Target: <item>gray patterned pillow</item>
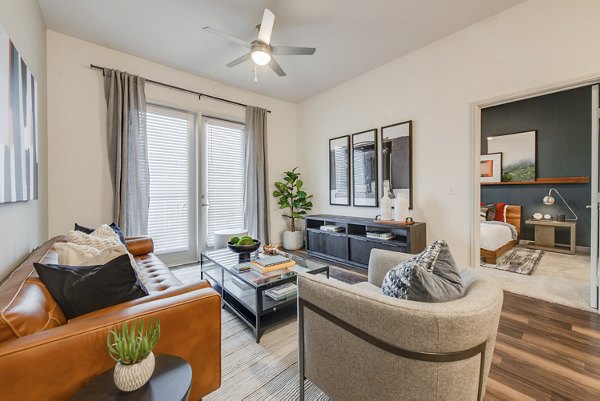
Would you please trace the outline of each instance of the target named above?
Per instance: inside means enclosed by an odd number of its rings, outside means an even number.
[[[408,260],[394,267],[386,274],[381,288],[382,294],[397,298],[423,302],[445,302],[460,298],[464,291],[463,283],[458,271],[456,264],[445,241],[439,240],[428,247],[423,252]]]

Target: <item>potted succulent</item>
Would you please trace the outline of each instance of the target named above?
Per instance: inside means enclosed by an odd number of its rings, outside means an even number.
[[[300,173],[296,172],[297,167],[289,171],[284,172],[283,182],[274,182],[275,188],[273,196],[278,199],[278,204],[280,209],[289,209],[289,213],[282,215],[290,219],[290,230],[283,233],[283,247],[287,250],[294,250],[301,249],[303,245],[303,234],[301,230],[297,230],[296,223],[296,219],[304,219],[307,211],[311,210],[313,205],[311,201],[313,195],[309,195],[302,190],[303,182],[300,178]]]
[[[150,316],[146,330],[143,319],[135,320],[129,325],[127,322],[123,324],[120,330],[117,329],[110,331],[107,337],[107,344],[110,357],[117,362],[114,371],[114,381],[117,388],[125,392],[133,391],[143,386],[151,378],[155,365],[155,359],[152,351],[160,337],[160,321],[157,319],[153,320]]]

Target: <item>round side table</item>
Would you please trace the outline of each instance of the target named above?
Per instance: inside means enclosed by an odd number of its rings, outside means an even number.
[[[157,355],[155,362],[155,369],[149,382],[139,389],[132,392],[124,392],[115,387],[113,378],[114,368],[93,379],[89,382],[70,398],[71,401],[110,401],[114,400],[125,401],[153,401],[178,400],[187,401],[190,393],[192,378],[192,369],[188,362],[178,357],[169,355]]]

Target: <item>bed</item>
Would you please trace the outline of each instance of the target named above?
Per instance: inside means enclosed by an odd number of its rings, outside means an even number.
[[[484,221],[480,222],[480,257],[485,263],[496,264],[499,257],[516,245],[519,241],[521,225],[521,206],[517,205],[507,205],[506,212],[506,223],[494,221]]]

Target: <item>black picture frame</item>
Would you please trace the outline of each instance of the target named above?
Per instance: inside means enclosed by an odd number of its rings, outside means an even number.
[[[389,180],[389,176],[391,175],[393,180],[392,163],[387,154],[392,151],[387,145],[390,141],[385,139],[386,132],[400,126],[406,125],[408,129],[407,142],[407,149],[408,153],[403,163],[408,166],[408,172],[401,171],[397,171],[397,174],[400,174],[404,177],[400,179],[400,186],[395,188],[391,179],[390,181],[390,191],[408,189],[408,193],[409,209],[413,209],[413,196],[414,190],[413,167],[413,121],[410,120],[405,121],[384,126],[380,128],[381,154],[381,169],[382,173],[381,186],[383,192],[383,185],[385,180]],[[405,182],[408,184],[403,184]]]
[[[367,130],[352,134],[352,188],[353,206],[358,207],[378,207],[379,195],[378,164],[378,151],[377,128]],[[356,164],[362,162],[362,167]],[[362,178],[362,182],[356,182]],[[361,197],[362,192],[366,195]]]
[[[350,176],[350,165],[351,161],[350,150],[350,135],[346,135],[329,139],[329,204],[337,206],[350,206],[351,183]],[[338,174],[338,168],[336,168],[336,160],[333,145],[336,141],[342,142],[345,138],[345,164],[342,160],[342,171]],[[345,177],[346,195],[345,202],[342,198],[336,202],[335,191],[342,190],[341,195],[343,196],[344,179]],[[344,157],[344,152],[339,154]]]

